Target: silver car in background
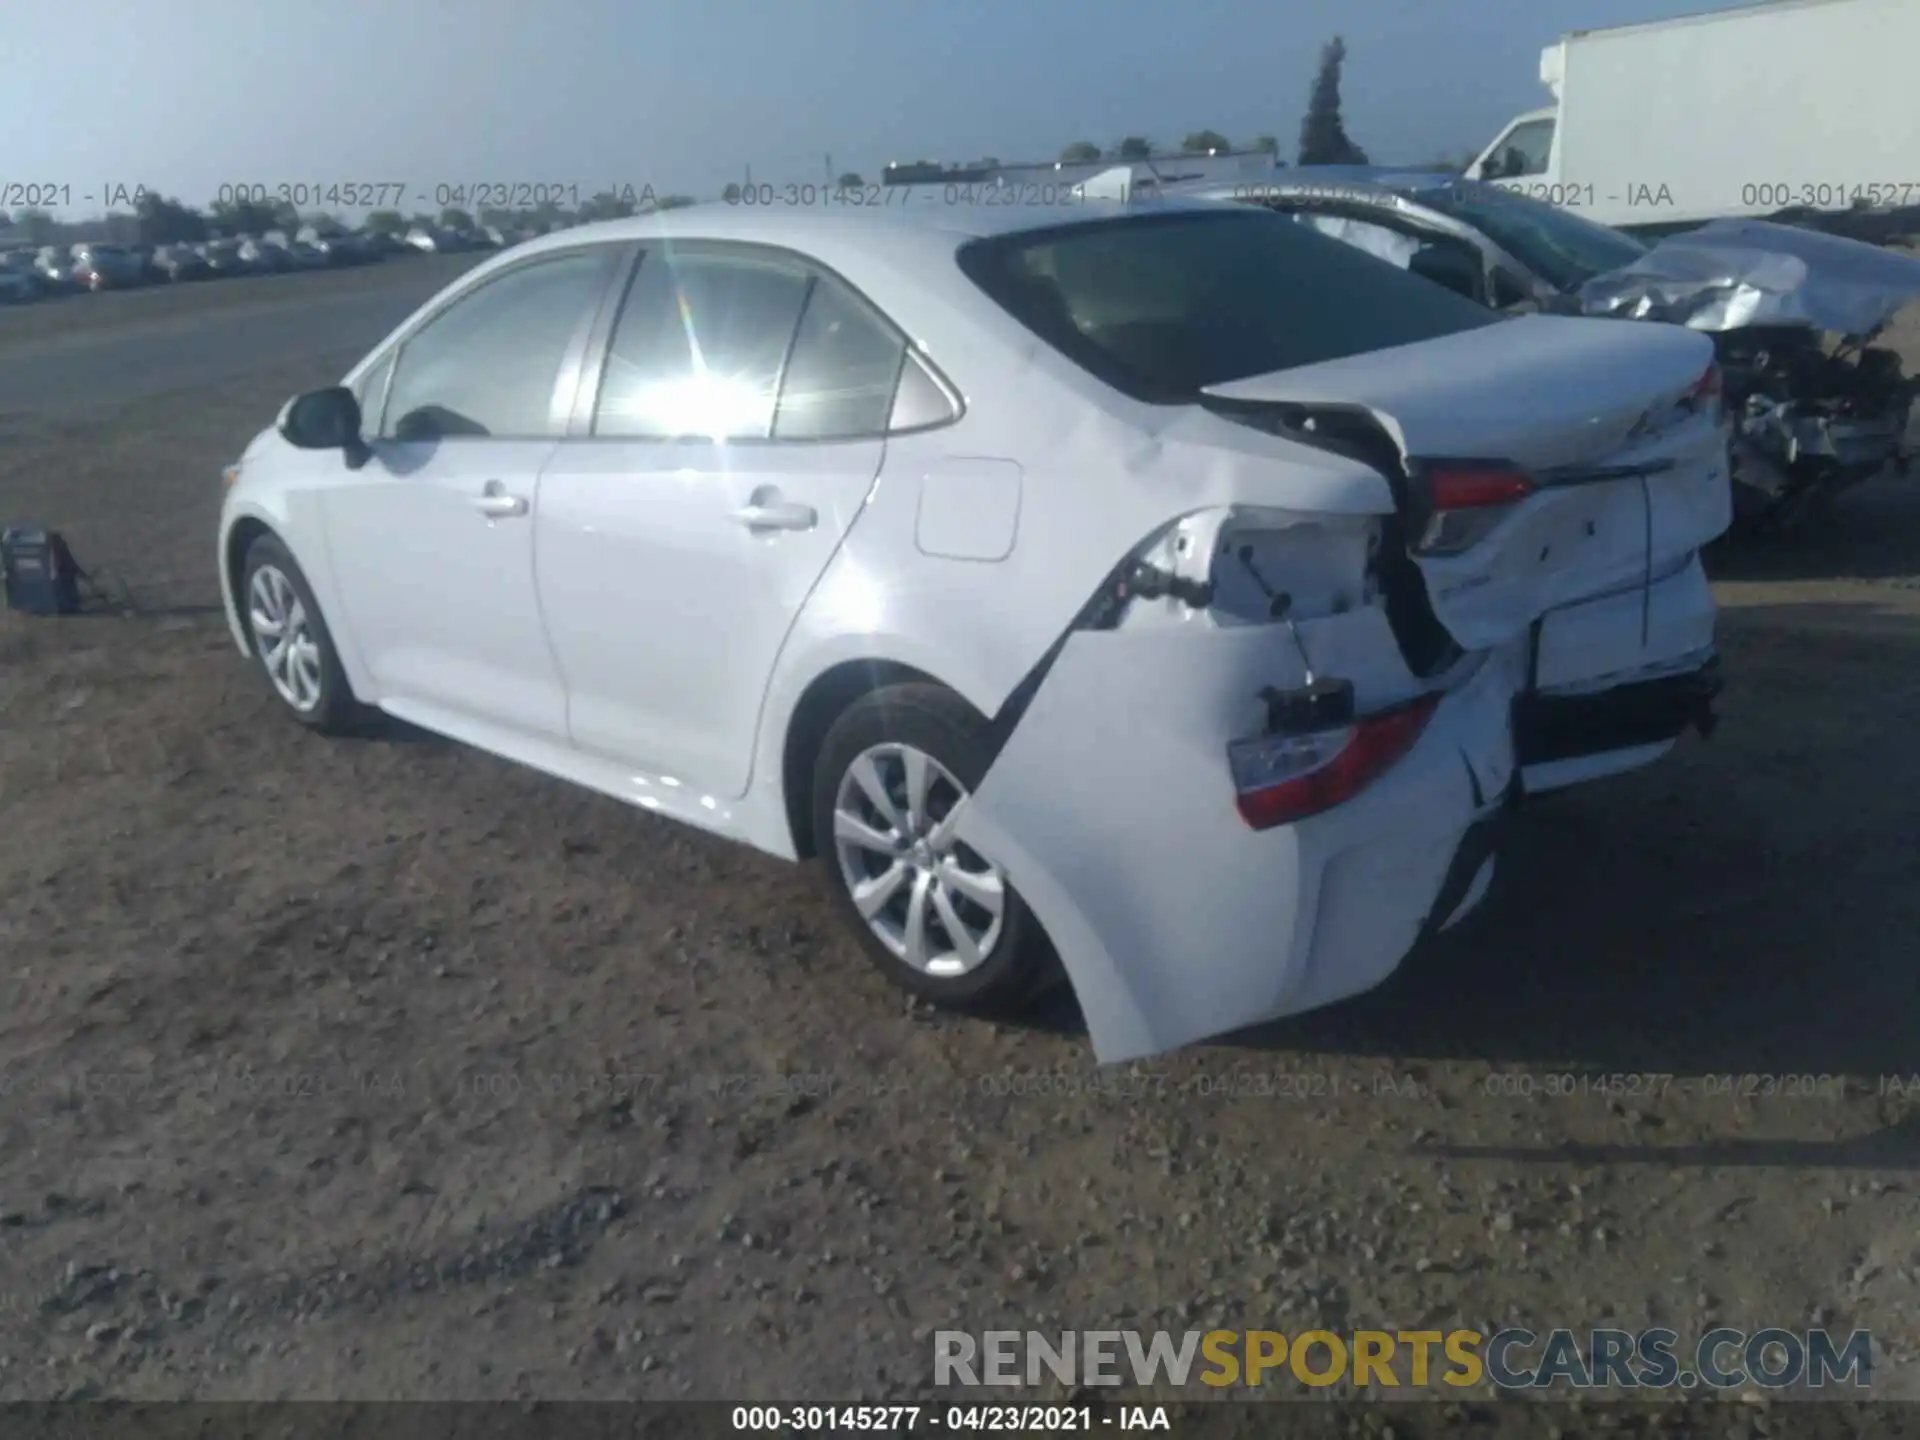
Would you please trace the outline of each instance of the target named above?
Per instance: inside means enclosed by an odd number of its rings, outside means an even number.
[[[1909,413],[1920,381],[1906,375],[1896,351],[1873,344],[1896,313],[1920,295],[1920,260],[1841,236],[1762,221],[1718,221],[1650,243],[1562,208],[1506,189],[1444,173],[1332,166],[1279,171],[1245,182],[1166,186],[1165,193],[1261,204],[1498,310],[1664,321],[1711,335],[1723,373],[1737,516],[1749,529],[1781,529],[1843,490],[1885,472],[1907,473]]]

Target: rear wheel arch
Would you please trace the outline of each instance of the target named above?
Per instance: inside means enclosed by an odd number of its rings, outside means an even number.
[[[823,741],[836,720],[861,697],[891,685],[913,683],[933,685],[952,690],[936,677],[902,662],[873,658],[859,658],[838,663],[821,672],[807,686],[789,717],[782,749],[782,788],[787,824],[797,857],[803,861],[816,858],[813,828],[814,771]]]

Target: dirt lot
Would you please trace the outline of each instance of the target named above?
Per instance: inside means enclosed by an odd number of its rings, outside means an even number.
[[[353,353],[301,348],[216,383],[26,409],[0,389],[0,516],[62,525],[82,557],[131,585],[137,613],[36,621],[0,615],[0,1396],[910,1398],[931,1376],[931,1329],[1637,1325],[1872,1328],[1882,1394],[1920,1395],[1920,826],[1920,504],[1891,485],[1861,493],[1801,544],[1719,560],[1730,690],[1722,732],[1647,773],[1527,811],[1489,908],[1362,1001],[1111,1076],[1097,1073],[1069,1007],[1022,1028],[955,1021],[907,1008],[835,930],[812,876],[486,757],[411,734],[328,742],[285,722],[221,624],[211,562],[219,469],[290,392],[338,376]],[[126,296],[0,331],[0,365],[25,365],[36,346],[181,323]],[[1659,1077],[1620,1097],[1587,1088],[1621,1074]],[[337,291],[395,282],[369,274],[305,280]]]

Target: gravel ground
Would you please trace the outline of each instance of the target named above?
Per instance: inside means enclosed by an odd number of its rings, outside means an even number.
[[[0,1397],[906,1399],[925,1392],[934,1328],[1577,1326],[1871,1327],[1882,1395],[1920,1394],[1920,979],[1912,940],[1919,926],[1920,502],[1892,484],[1860,492],[1796,544],[1717,560],[1729,691],[1722,731],[1649,772],[1527,810],[1488,908],[1358,1002],[1119,1072],[1097,1072],[1070,1004],[1019,1027],[957,1021],[907,1006],[836,931],[814,876],[415,732],[327,742],[284,721],[223,630],[211,564],[219,469],[290,392],[336,377],[378,330],[344,353],[321,346],[159,394],[138,387],[29,410],[0,387],[0,516],[53,522],[133,596],[132,611],[41,622],[0,614]],[[44,344],[88,344],[244,303],[218,284],[179,294],[110,296],[0,325],[0,372]],[[397,281],[379,272],[289,279],[341,295]],[[1596,1080],[1656,1076],[1609,1095]]]

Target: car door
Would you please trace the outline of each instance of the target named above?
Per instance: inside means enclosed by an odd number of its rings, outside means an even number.
[[[906,350],[905,338],[847,285],[789,252],[760,246],[679,243],[646,247],[584,379],[576,422],[580,436],[559,448],[543,473],[535,557],[542,608],[568,691],[569,729],[577,747],[667,779],[687,799],[741,796],[747,788],[761,696],[785,635],[866,500],[881,465],[887,419]]]
[[[558,671],[542,627],[532,568],[539,471],[565,430],[589,331],[624,251],[606,244],[539,255],[489,277],[425,318],[366,379],[371,458],[356,471],[345,467],[320,491],[333,576],[351,635],[385,707],[436,728],[464,729],[474,722],[565,744],[565,701]]]

